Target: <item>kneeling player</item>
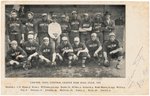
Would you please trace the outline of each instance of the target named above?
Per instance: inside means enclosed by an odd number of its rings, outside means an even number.
[[[62,41],[60,45],[58,46],[57,51],[57,56],[58,56],[60,60],[64,60],[63,59],[68,61],[68,66],[70,69],[73,57],[73,49],[70,43],[69,42],[67,37],[62,37]]]
[[[26,70],[27,70],[26,63],[26,59],[27,55],[25,51],[20,47],[18,46],[17,41],[13,40],[12,42],[11,40],[11,46],[7,53],[7,54],[6,58],[8,62],[6,64],[9,66],[10,65],[14,67],[20,66],[24,68]]]
[[[38,58],[38,50],[39,46],[37,42],[35,41],[34,40],[34,35],[30,34],[28,36],[28,41],[27,41],[23,44],[23,48],[27,54],[28,58],[27,59],[28,62],[32,67],[38,64],[35,64],[39,62],[37,62]]]
[[[102,47],[99,40],[97,38],[97,34],[96,33],[92,33],[91,36],[91,40],[88,41],[86,45],[89,51],[89,57],[93,58],[97,60],[98,60],[98,65],[100,65],[100,61],[102,58]]]
[[[88,50],[85,45],[86,44],[81,43],[79,37],[75,37],[74,40],[74,44],[72,45],[74,53],[74,59],[78,60],[77,59],[79,58],[80,60],[81,58],[82,64],[83,69],[85,67],[85,63],[88,55]]]
[[[49,65],[54,65],[55,66],[56,65],[55,58],[56,60],[56,55],[54,46],[52,46],[49,42],[49,38],[48,37],[44,37],[43,40],[44,41],[42,45],[41,45],[39,49],[39,53],[40,63],[45,63]]]
[[[104,53],[103,51],[104,55],[104,59],[105,59],[104,63],[106,66],[110,66],[108,65],[110,60],[113,59],[117,59],[118,61],[118,65],[117,63],[116,68],[120,68],[119,64],[120,66],[120,62],[122,58],[122,49],[119,44],[119,41],[115,38],[115,34],[114,33],[110,33],[109,36],[109,40],[105,42],[104,47]]]

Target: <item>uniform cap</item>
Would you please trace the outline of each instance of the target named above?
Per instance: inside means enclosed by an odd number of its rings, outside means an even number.
[[[34,38],[34,37],[31,33],[30,35],[29,33],[28,38]]]
[[[97,36],[97,34],[96,33],[92,33],[91,36]]]
[[[63,15],[60,16],[63,18],[65,18],[67,16],[63,14]]]
[[[109,36],[115,36],[115,33],[111,32],[110,34],[109,32]]]
[[[30,34],[31,34],[35,33],[32,31],[27,32]]]
[[[103,14],[99,12],[100,13],[96,13],[95,16],[101,16]]]
[[[42,16],[47,16],[47,13],[43,13]]]
[[[57,16],[58,15],[54,14],[53,13],[52,18],[56,18]]]
[[[74,40],[75,41],[80,41],[79,37],[75,37]]]
[[[30,15],[34,16],[34,13],[32,12],[28,12],[28,14],[32,14]]]
[[[15,40],[11,41],[10,45],[11,44],[17,44],[17,42],[18,41]]]
[[[77,14],[77,11],[72,11],[72,14]]]
[[[68,40],[68,38],[66,37],[62,37],[63,42],[64,41]]]
[[[49,38],[48,37],[44,37],[43,40],[49,40]]]
[[[88,16],[88,13],[85,13],[82,15],[87,16]]]

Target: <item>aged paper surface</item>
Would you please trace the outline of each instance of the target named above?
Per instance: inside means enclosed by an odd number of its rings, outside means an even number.
[[[88,3],[83,1],[68,1],[70,2],[64,1],[66,2],[62,1],[57,2],[53,1],[43,1],[45,2],[39,1],[2,1],[1,4],[1,57],[1,89],[2,95],[118,95],[116,94],[125,95],[148,95],[149,87],[148,88],[149,82],[148,74],[149,68],[149,60],[148,49],[149,24],[148,19],[149,21],[149,7],[148,2],[128,2],[130,1],[122,2],[117,2],[111,1],[113,2],[95,1],[89,1]],[[89,78],[65,78],[37,77],[35,78],[31,77],[26,77],[22,78],[18,77],[14,77],[12,78],[6,77],[5,70],[5,36],[4,32],[5,28],[5,5],[7,4],[40,4],[38,5],[47,4],[51,5],[54,4],[60,5],[63,4],[69,4],[82,5],[86,4],[95,5],[100,4],[105,5],[125,5],[126,16],[125,17],[126,22],[125,27],[125,48],[126,54],[125,52],[126,57],[125,64],[125,78],[106,78],[108,77],[102,78],[93,78],[95,77]]]

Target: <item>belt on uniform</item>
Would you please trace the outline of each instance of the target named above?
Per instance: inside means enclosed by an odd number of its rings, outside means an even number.
[[[71,30],[71,32],[79,32],[79,30]]]

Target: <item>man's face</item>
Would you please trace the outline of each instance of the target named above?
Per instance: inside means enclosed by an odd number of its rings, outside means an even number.
[[[45,22],[46,21],[48,17],[47,16],[43,16],[42,18]]]
[[[66,45],[68,41],[67,40],[63,40],[63,43]]]
[[[49,40],[44,40],[44,44],[47,45],[49,44]]]
[[[84,16],[85,20],[87,20],[89,18],[86,14],[86,16]]]
[[[58,20],[55,18],[53,18],[53,22],[56,22]]]
[[[32,19],[33,17],[33,15],[29,13],[28,15],[28,19]]]
[[[12,12],[11,15],[12,18],[16,18],[17,17],[17,13],[16,12]]]
[[[107,20],[110,19],[110,15],[106,15],[106,18]]]
[[[76,19],[78,15],[75,13],[74,12],[73,17]]]
[[[29,42],[32,43],[33,43],[34,39],[32,38],[28,38]]]
[[[15,49],[17,48],[17,44],[11,44],[11,46],[14,50]]]
[[[66,21],[66,18],[64,17],[62,17],[62,21]]]
[[[100,19],[100,15],[98,15],[97,14],[96,19]]]
[[[75,45],[79,45],[79,41],[74,41]]]
[[[91,38],[94,42],[97,38],[97,36],[91,36]]]
[[[110,40],[112,43],[115,39],[115,36],[111,35],[113,36],[110,36]]]

